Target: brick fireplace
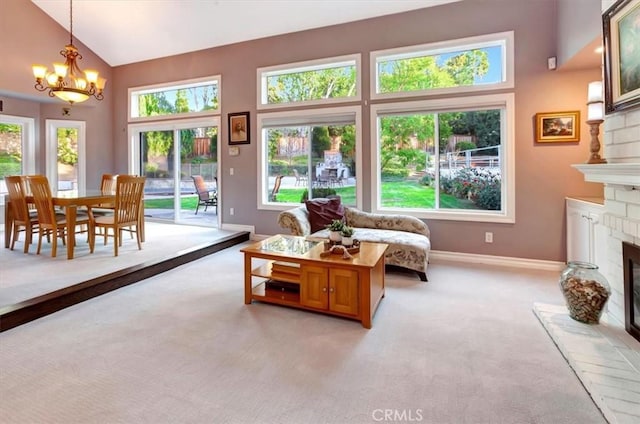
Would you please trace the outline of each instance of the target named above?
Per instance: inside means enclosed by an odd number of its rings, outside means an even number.
[[[603,222],[607,229],[606,263],[598,264],[611,286],[612,294],[607,307],[608,318],[623,326],[625,322],[625,299],[623,257],[622,248],[624,242],[640,247],[640,108],[629,112],[608,115],[604,123],[604,156],[609,163],[594,165],[573,165],[584,174],[586,181],[604,183],[605,207]]]

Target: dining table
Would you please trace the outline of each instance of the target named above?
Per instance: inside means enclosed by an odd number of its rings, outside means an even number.
[[[64,209],[66,225],[66,234],[75,234],[76,219],[78,207],[98,207],[105,204],[115,204],[115,194],[112,192],[104,192],[98,189],[86,189],[84,190],[66,190],[52,191],[52,196],[53,204]],[[5,248],[9,248],[13,229],[13,215],[8,194],[5,198]],[[66,244],[67,252],[67,259],[74,259],[75,237],[69,237]],[[142,241],[145,241],[144,228],[144,208],[142,203],[140,211],[138,225]],[[31,203],[33,202],[32,196],[28,195],[26,200]]]

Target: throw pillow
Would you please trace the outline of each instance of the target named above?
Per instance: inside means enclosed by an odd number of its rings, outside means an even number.
[[[322,230],[335,219],[344,220],[344,208],[339,197],[332,198],[314,198],[305,202],[306,207],[309,214],[309,220],[312,233]]]

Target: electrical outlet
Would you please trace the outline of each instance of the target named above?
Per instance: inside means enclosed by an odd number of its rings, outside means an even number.
[[[488,243],[493,243],[493,233],[491,232],[485,232],[485,242]]]
[[[234,215],[234,208],[232,208],[234,207],[230,208],[230,215]]]
[[[230,168],[230,169],[229,171],[231,176],[235,175],[234,174],[234,168]]]

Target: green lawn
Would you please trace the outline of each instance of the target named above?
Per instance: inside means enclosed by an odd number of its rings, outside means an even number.
[[[144,201],[144,207],[147,209],[173,209],[173,197],[165,197],[167,198],[149,199]],[[193,196],[187,197],[181,197],[181,209],[192,210],[196,210],[197,201],[197,197]]]
[[[382,199],[384,207],[419,208],[433,209],[435,202],[435,192],[434,188],[421,185],[413,181],[382,182]],[[473,202],[466,200],[458,199],[451,195],[440,194],[441,208],[462,209],[477,209]],[[300,203],[305,188],[282,188],[277,195],[277,201],[283,203]],[[342,203],[348,205],[356,205],[355,186],[335,188],[337,195],[341,196]],[[165,198],[145,200],[145,208],[158,209],[173,209],[173,197]],[[181,198],[181,209],[195,210],[197,201],[195,195]]]
[[[435,204],[435,192],[434,188],[421,185],[414,181],[391,181],[382,183],[382,206],[387,207],[418,208],[433,208]],[[441,194],[440,199],[440,208],[463,209],[477,209],[473,202],[466,200],[458,199],[451,195],[445,194]],[[305,188],[282,188],[277,195],[277,201],[285,203],[300,203]],[[356,205],[355,192],[355,187],[340,187],[335,188],[336,194],[341,196],[343,204],[352,205]]]

